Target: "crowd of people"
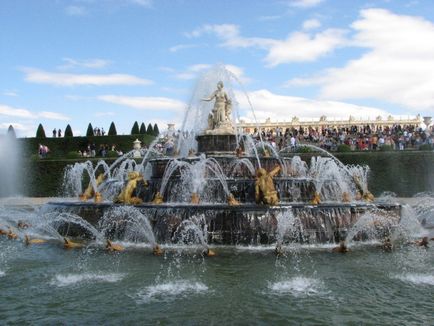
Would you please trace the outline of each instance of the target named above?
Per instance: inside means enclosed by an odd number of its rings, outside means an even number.
[[[108,153],[111,152],[116,153],[117,156],[121,156],[123,155],[123,151],[122,150],[117,148],[114,144],[110,146],[107,144],[100,144],[97,152],[97,146],[93,143],[89,143],[85,149],[82,149],[78,151],[79,155],[82,157],[107,157]]]
[[[261,138],[265,141],[268,141],[279,150],[289,147],[294,149],[298,146],[305,144],[313,144],[329,151],[333,151],[337,150],[339,145],[346,145],[353,151],[379,150],[384,146],[388,146],[388,149],[397,150],[416,149],[425,144],[433,148],[434,138],[434,127],[428,128],[424,130],[413,125],[395,125],[391,127],[380,128],[373,130],[369,125],[361,127],[353,126],[346,128],[326,128],[322,129],[314,128],[309,128],[306,132],[303,128],[297,129],[284,129],[278,128],[261,131],[261,135],[255,130],[253,137],[258,140]]]

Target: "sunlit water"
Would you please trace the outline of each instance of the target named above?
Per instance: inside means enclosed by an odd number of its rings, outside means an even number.
[[[285,257],[275,258],[272,246],[260,247],[215,247],[217,257],[203,258],[198,247],[165,246],[166,256],[153,257],[150,248],[145,246],[128,246],[124,253],[107,253],[102,247],[94,246],[79,250],[64,250],[60,241],[54,240],[45,244],[25,246],[23,242],[9,240],[4,235],[0,239],[0,323],[75,324],[157,324],[250,324],[254,323],[311,324],[433,324],[434,268],[434,249],[404,246],[391,252],[384,252],[373,243],[354,247],[349,254],[334,254],[330,252],[330,245],[285,247]]]

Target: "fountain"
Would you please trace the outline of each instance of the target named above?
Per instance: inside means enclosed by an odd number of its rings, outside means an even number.
[[[313,157],[309,165],[297,156],[289,157],[277,151],[271,144],[244,134],[236,126],[239,108],[232,90],[225,91],[225,85],[230,85],[234,78],[227,70],[218,67],[202,77],[197,86],[187,110],[180,135],[169,134],[165,138],[177,146],[173,156],[163,156],[155,151],[153,144],[147,151],[137,154],[138,148],[117,160],[109,167],[103,160],[94,167],[90,162],[76,164],[65,173],[66,188],[82,201],[49,202],[47,209],[75,214],[94,226],[104,230],[106,236],[113,238],[131,237],[132,226],[146,229],[147,234],[152,233],[151,244],[162,243],[171,243],[178,240],[182,234],[194,232],[201,245],[216,244],[234,245],[245,244],[269,244],[296,241],[306,243],[332,243],[342,241],[354,226],[358,227],[360,218],[373,215],[380,216],[392,225],[399,221],[401,206],[394,203],[372,203],[373,196],[369,193],[367,183],[368,167],[346,166],[331,155]],[[131,215],[143,217],[119,221],[119,214],[112,213],[125,206],[137,212]],[[82,192],[83,177],[90,181],[87,190]],[[200,216],[201,228],[194,222]],[[141,162],[133,159],[143,157]],[[74,233],[81,234],[78,227]],[[291,227],[291,236],[286,235]]]

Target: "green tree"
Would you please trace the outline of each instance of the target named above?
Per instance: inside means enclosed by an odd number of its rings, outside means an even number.
[[[147,127],[147,129],[146,134],[151,135],[153,135],[153,128],[151,124],[149,123]]]
[[[71,126],[68,124],[65,129],[64,136],[65,137],[73,137],[73,134]]]
[[[135,121],[131,130],[131,135],[136,135],[140,133],[139,126],[137,121]]]
[[[160,132],[159,131],[159,130],[158,126],[155,122],[153,130],[153,135],[157,137],[158,136]]]
[[[142,135],[145,135],[146,133],[146,126],[143,121],[142,124],[141,124],[139,133]]]
[[[11,125],[8,127],[7,136],[11,138],[16,138],[16,134],[14,129],[12,125]]]
[[[116,136],[117,134],[117,132],[114,122],[111,122],[108,133],[109,136]]]
[[[86,135],[87,137],[94,136],[94,131],[91,123],[89,123],[86,133]]]
[[[41,123],[40,123],[37,129],[36,134],[36,138],[45,139],[46,137],[44,129]]]

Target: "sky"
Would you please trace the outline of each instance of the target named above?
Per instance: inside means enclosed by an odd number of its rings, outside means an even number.
[[[74,135],[85,135],[88,124],[107,130],[113,120],[119,134],[129,134],[134,122],[157,123],[162,131],[170,122],[179,127],[199,76],[215,65],[224,64],[240,81],[251,102],[258,120],[289,121],[295,116],[306,119],[317,119],[321,116],[346,119],[351,115],[357,118],[374,119],[378,116],[434,116],[434,2],[430,0],[219,0],[0,0],[0,134],[4,134],[9,125],[13,125],[18,137],[34,137],[38,124],[42,123],[48,137],[54,128],[64,130],[67,124],[71,125]],[[247,97],[234,89],[240,108],[248,106]],[[241,118],[252,121],[252,115],[247,113]]]

